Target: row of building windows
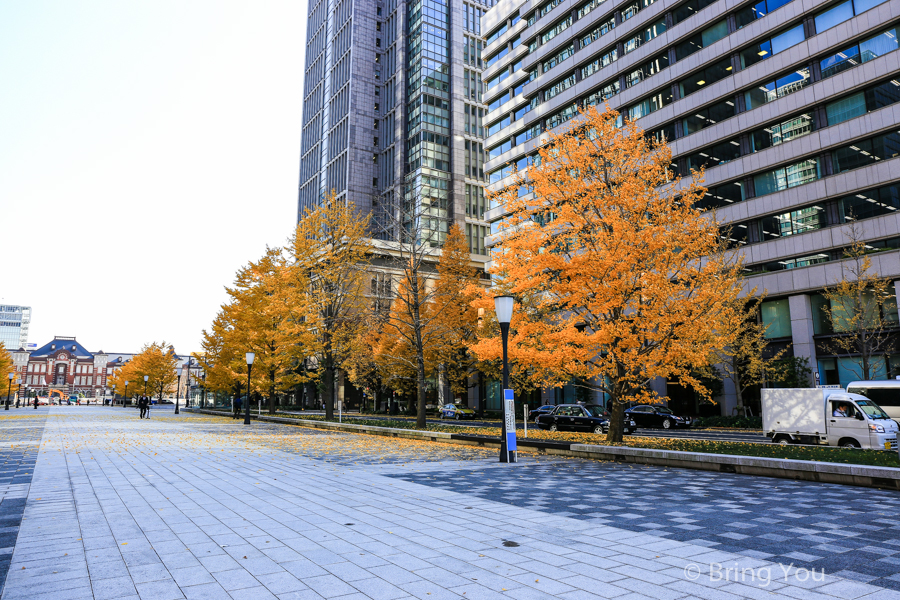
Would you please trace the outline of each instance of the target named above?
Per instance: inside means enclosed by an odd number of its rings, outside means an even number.
[[[484,219],[484,214],[487,209],[483,187],[478,185],[466,184],[466,215],[475,218],[480,219]]]
[[[840,260],[844,259],[844,250],[840,248],[811,254],[807,254],[771,261],[746,265],[743,270],[749,275],[760,274],[809,266],[817,264]],[[866,245],[869,252],[900,249],[900,237],[894,237],[880,240],[867,240]]]
[[[481,20],[487,11],[485,9],[468,3],[464,3],[464,17],[463,22],[464,30],[480,36],[481,34]]]
[[[896,32],[888,31],[822,60],[822,74],[826,77],[881,55],[896,47],[897,39]],[[779,80],[762,84],[745,92],[747,110],[803,88],[811,82],[809,68],[803,68],[786,75]],[[744,68],[781,52],[805,39],[803,24],[797,24],[739,53],[740,63]],[[677,83],[680,97],[685,97],[731,74],[733,70],[732,60],[726,59],[706,67]],[[678,61],[729,34],[727,20],[723,19],[673,47],[672,51]],[[840,12],[833,8],[819,14],[816,18],[823,28],[828,28],[885,0],[858,0],[859,6],[854,8],[851,0],[847,0]],[[625,76],[627,88],[668,67],[670,53],[665,52]],[[618,48],[612,47],[598,59],[581,69],[582,79],[616,60]],[[545,72],[572,54],[575,49],[572,45],[543,63]],[[538,93],[538,100],[551,98],[560,92],[559,81]],[[653,107],[643,99],[634,109],[643,115],[653,111]],[[651,25],[646,32],[642,32],[635,40],[654,37],[655,26]],[[756,4],[752,11],[756,19],[769,8]],[[498,109],[505,101],[505,96],[491,104]],[[502,74],[492,81],[501,81],[506,77]],[[585,37],[590,40],[593,34]],[[664,22],[659,26],[665,28]]]
[[[897,212],[900,208],[900,182],[868,189],[831,200],[826,200],[780,213],[746,221],[734,223],[729,226],[731,244],[741,245],[765,242],[771,240],[810,232],[856,220],[863,220]]]
[[[473,67],[482,68],[482,58],[483,42],[479,39],[468,36],[464,36],[463,57],[464,64]]]
[[[763,0],[763,1],[745,6],[734,14],[737,30],[766,15],[792,0]],[[689,0],[672,9],[672,22],[675,26],[713,3],[717,0]],[[622,23],[635,16],[643,9],[653,4],[655,0],[633,0],[610,12],[608,21],[614,23],[617,12]],[[560,2],[560,0],[550,0],[541,6],[529,17],[528,26],[532,26],[548,15]],[[603,5],[606,0],[589,0],[576,8],[577,19],[581,19]],[[517,12],[512,18],[512,23],[502,23],[488,38],[488,43],[492,43],[520,18]],[[869,3],[869,7],[874,6],[871,0],[860,0],[863,4],[857,8],[857,14],[865,10],[864,4]]]
[[[810,68],[805,66],[791,71],[768,82],[759,83],[742,93],[745,110],[749,110],[798,91],[812,83]],[[679,126],[678,121],[663,126],[658,130],[669,139],[682,136],[674,133],[677,126],[685,136],[705,128],[737,114],[735,103],[729,98],[682,118]],[[898,49],[898,28],[892,27],[854,45],[853,48],[864,49],[856,53],[857,60],[847,60],[841,69],[822,70],[823,78],[832,76],[844,70],[864,63]],[[701,87],[731,74],[731,59],[726,59],[702,69],[700,73],[679,82],[681,95],[688,95]],[[637,119],[653,112],[675,101],[671,86],[622,110],[625,115],[632,119]],[[581,100],[584,105],[596,104],[617,94],[620,89],[617,78]],[[563,123],[574,115],[569,105],[547,119],[546,126],[550,128]],[[819,62],[825,66],[833,63],[833,57],[843,53],[831,53]],[[847,115],[853,115],[851,109],[859,112],[861,104],[845,104],[848,108]]]
[[[809,112],[784,119],[751,132],[747,136],[747,143],[742,145],[740,137],[724,141],[694,153],[685,158],[685,173],[689,169],[711,168],[728,162],[748,153],[757,152],[811,134],[816,128],[815,114]],[[825,113],[828,126],[832,126],[853,118],[898,102],[900,98],[900,83],[895,78],[886,82],[874,85],[841,99],[835,100],[825,105]]]
[[[477,102],[482,102],[483,91],[483,83],[479,73],[468,69],[464,69],[464,97]]]
[[[485,255],[486,252],[484,239],[488,234],[488,227],[479,225],[467,223],[466,226],[466,234],[469,247],[469,252],[473,254]]]
[[[464,127],[464,132],[470,135],[485,138],[485,129],[483,123],[483,118],[486,112],[484,109],[464,102],[464,112],[465,116]]]
[[[464,140],[465,176],[474,179],[484,180],[485,176],[483,167],[485,159],[485,152],[482,144],[474,141],[466,140]]]

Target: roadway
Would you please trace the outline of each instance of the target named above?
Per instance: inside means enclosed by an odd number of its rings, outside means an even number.
[[[652,437],[714,441],[758,443],[771,444],[770,440],[759,431],[746,430],[740,431],[718,430],[697,430],[689,429],[669,430],[640,428],[636,435],[643,437]],[[443,425],[458,426],[462,428],[472,428],[471,434],[478,434],[477,429],[488,427],[494,428],[502,426],[499,420],[456,420],[429,418],[425,422],[434,425]],[[416,418],[403,415],[390,416],[384,415],[364,415],[355,412],[343,414],[348,418],[372,420],[397,420],[415,422]],[[324,411],[297,411],[289,413],[300,416],[307,415],[325,415]],[[521,419],[517,419],[516,426],[519,431],[525,430]],[[528,430],[537,429],[537,425],[532,420],[528,424]]]

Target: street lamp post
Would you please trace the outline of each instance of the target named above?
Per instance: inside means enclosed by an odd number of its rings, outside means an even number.
[[[180,381],[183,370],[183,367],[179,367],[177,371],[178,378],[176,388],[176,395],[175,414],[179,414],[180,389]]]
[[[148,395],[147,394],[146,392],[147,384],[149,377],[148,375],[144,375],[143,377],[144,383],[144,396]]]
[[[8,377],[9,383],[8,388],[8,392],[6,401],[5,406],[5,410],[9,411],[10,407],[10,399],[11,387],[12,381],[15,376],[13,372],[9,372]]]
[[[506,391],[509,387],[508,340],[510,325],[515,299],[511,296],[498,296],[494,298],[496,315],[501,329],[503,366],[502,373],[502,398],[503,414],[499,462],[517,462],[517,456],[514,450],[511,452],[508,447],[507,426],[507,404]]]
[[[247,398],[245,404],[245,411],[244,424],[247,425],[251,424],[250,417],[250,388],[252,366],[255,358],[255,353],[251,352],[246,352],[246,361],[248,368],[248,377]]]
[[[125,390],[123,400],[123,409],[126,405],[126,402],[128,397],[127,392],[129,381],[125,380]]]
[[[190,379],[192,362],[192,358],[189,358],[187,369],[186,394],[186,408],[190,408],[191,400],[191,384]]]

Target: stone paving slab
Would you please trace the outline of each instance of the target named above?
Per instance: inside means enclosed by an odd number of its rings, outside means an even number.
[[[500,465],[396,475],[402,479],[491,500],[586,521],[696,544],[811,569],[823,570],[850,579],[900,591],[900,495],[896,492],[799,481],[788,481],[682,469],[663,469],[620,464],[568,461],[533,465],[511,480]]]
[[[583,463],[522,455],[522,463],[498,467],[495,452],[407,440],[373,441],[371,437],[255,423],[248,427],[223,419],[189,416],[164,416],[145,421],[101,407],[50,408],[2,599],[140,598],[145,599],[217,598],[339,599],[534,598],[900,598],[895,590],[831,574],[810,576],[807,570],[781,566],[718,542],[684,541],[623,525],[629,519],[583,518],[582,510],[602,511],[591,503],[611,490],[598,485],[574,489],[574,479],[553,481],[552,468]],[[642,496],[678,514],[669,518],[693,520],[691,502],[657,498],[665,484]],[[490,498],[490,489],[525,498],[533,488],[546,495],[546,506],[530,507],[504,497]],[[463,492],[434,483],[441,472],[476,482]],[[716,511],[742,510],[743,502],[723,496]],[[639,492],[632,479],[614,502],[626,505],[625,495]],[[704,536],[730,532],[708,524]],[[817,533],[788,535],[820,535],[828,529],[801,524]],[[728,513],[732,523],[743,520],[739,513]],[[647,513],[628,506],[635,516]],[[535,479],[538,469],[551,470]]]
[[[29,489],[47,414],[46,410],[11,409],[0,413],[0,593],[2,593],[26,504]]]

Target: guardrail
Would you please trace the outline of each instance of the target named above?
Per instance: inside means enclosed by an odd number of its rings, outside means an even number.
[[[695,469],[740,474],[851,485],[884,489],[900,490],[900,468],[861,465],[693,452],[535,440],[520,437],[516,443],[521,449],[546,454],[619,462]],[[404,438],[455,444],[500,448],[500,441],[498,437],[392,428],[280,417],[250,415],[252,419],[268,422],[287,424],[334,431]],[[190,412],[220,416],[231,416],[229,412],[191,408]]]

